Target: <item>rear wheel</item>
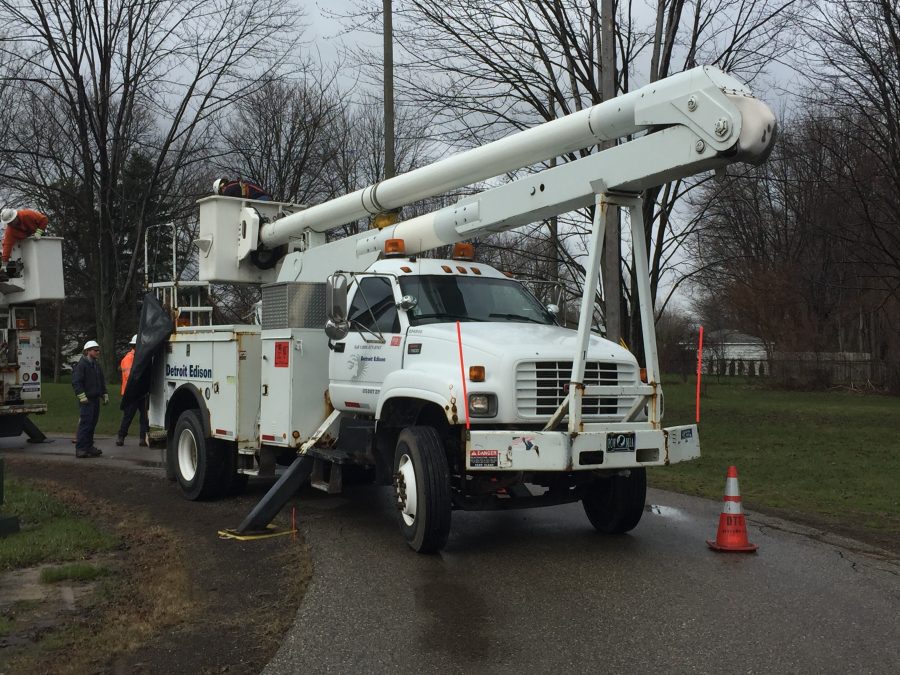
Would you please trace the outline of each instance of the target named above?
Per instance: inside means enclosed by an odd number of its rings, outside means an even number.
[[[181,414],[175,427],[172,463],[176,478],[185,497],[190,500],[200,500],[213,498],[221,495],[224,469],[224,457],[218,443],[206,437],[200,417],[196,410],[187,410]]]
[[[439,551],[446,543],[449,535],[451,520],[451,498],[449,482],[449,472],[443,444],[437,432],[431,427],[418,426],[405,428],[399,436],[396,448],[394,466],[394,483],[397,508],[400,512],[400,527],[407,542],[416,552],[427,553]]]
[[[646,496],[646,470],[641,467],[632,469],[626,475],[618,474],[608,477],[599,477],[587,487],[582,500],[584,509],[590,521],[597,531],[609,534],[619,534],[627,532],[637,526],[644,511]]]

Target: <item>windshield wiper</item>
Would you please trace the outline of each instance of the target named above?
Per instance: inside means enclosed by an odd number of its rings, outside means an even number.
[[[491,313],[488,317],[497,318],[503,318],[513,320],[518,320],[535,323],[543,325],[548,325],[546,322],[527,316],[509,313]]]

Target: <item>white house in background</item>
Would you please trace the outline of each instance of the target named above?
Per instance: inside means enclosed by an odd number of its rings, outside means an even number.
[[[729,375],[770,375],[770,369],[764,341],[760,338],[728,329],[720,329],[704,334],[703,357],[703,372],[708,374]]]

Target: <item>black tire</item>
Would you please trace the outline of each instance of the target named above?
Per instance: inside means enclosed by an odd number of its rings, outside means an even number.
[[[181,414],[176,425],[173,441],[173,463],[177,480],[185,497],[191,501],[209,499],[220,496],[222,492],[225,463],[219,444],[213,439],[206,438],[198,411],[191,409]]]
[[[598,532],[609,534],[619,534],[627,532],[637,526],[644,512],[647,486],[645,468],[632,468],[627,475],[618,474],[608,477],[599,477],[587,487],[582,502],[587,517]]]
[[[437,432],[432,427],[417,426],[404,429],[399,435],[394,459],[395,495],[400,516],[401,531],[410,547],[421,553],[432,553],[441,550],[447,542],[451,523],[451,497],[449,481],[449,471],[443,443]],[[415,498],[411,501],[408,492],[410,482],[414,482]]]

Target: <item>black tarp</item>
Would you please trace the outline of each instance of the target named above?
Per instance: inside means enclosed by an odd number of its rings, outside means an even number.
[[[123,410],[128,405],[141,399],[149,393],[152,384],[153,364],[162,354],[169,337],[175,329],[169,311],[162,306],[153,292],[147,292],[144,297],[135,347],[135,356],[121,404]]]

